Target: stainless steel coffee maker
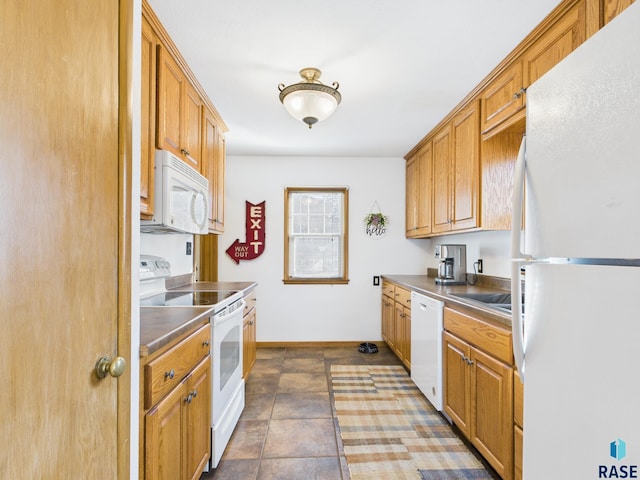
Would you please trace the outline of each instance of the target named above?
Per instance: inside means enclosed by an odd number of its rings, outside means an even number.
[[[435,246],[435,257],[439,259],[438,270],[438,274],[435,280],[436,284],[447,285],[459,285],[466,284],[466,245],[456,244],[444,244]]]

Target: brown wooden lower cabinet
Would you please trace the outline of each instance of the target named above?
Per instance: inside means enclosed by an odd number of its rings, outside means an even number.
[[[254,307],[243,319],[243,379],[246,380],[254,365],[256,360],[256,310]]]
[[[395,303],[393,299],[385,294],[383,294],[381,303],[382,313],[382,322],[381,326],[383,339],[393,351],[394,348],[395,330],[394,320],[395,310]]]
[[[243,296],[246,303],[243,313],[243,379],[246,381],[256,361],[256,311],[257,297],[255,288]]]
[[[383,281],[381,309],[382,307],[382,338],[408,369],[411,369],[411,291],[386,281]]]
[[[211,360],[209,352],[211,326],[208,322],[199,327],[195,332],[147,357],[141,358],[141,400],[140,477],[146,480],[168,479],[175,480],[198,480],[210,457],[211,445]]]
[[[145,415],[145,480],[160,479],[199,479],[210,456],[211,361],[208,355],[187,377],[162,400]]]
[[[444,331],[443,338],[444,398],[444,409],[459,429],[504,480],[512,480],[514,451],[513,442],[513,367],[500,359],[504,354],[504,341],[510,337],[507,330],[445,307],[445,330],[449,327],[456,332]],[[496,338],[500,339],[495,357],[490,350],[485,350]]]
[[[524,387],[520,380],[517,370],[514,370],[514,453],[514,480],[522,480],[522,476],[523,440],[523,429],[524,425],[523,420],[523,401]]]
[[[411,339],[411,309],[400,302],[396,301],[394,304],[394,330],[395,334],[394,351],[399,358],[407,368],[411,369],[411,359],[410,355]]]
[[[516,425],[514,428],[514,480],[522,480],[522,473],[523,443],[523,430]]]

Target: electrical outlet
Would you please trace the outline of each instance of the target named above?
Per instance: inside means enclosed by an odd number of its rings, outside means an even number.
[[[477,272],[479,273],[483,273],[483,261],[482,259],[478,259],[477,262]]]
[[[378,276],[373,276],[373,286],[379,286],[380,284],[380,277]]]
[[[190,242],[186,242],[186,255],[192,255],[192,243]]]

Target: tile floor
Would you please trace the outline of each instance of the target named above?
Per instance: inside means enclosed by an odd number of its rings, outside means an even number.
[[[374,354],[358,353],[357,344],[351,347],[258,348],[256,363],[246,383],[246,406],[237,426],[217,469],[202,475],[201,480],[301,480],[306,479],[349,480],[349,473],[342,448],[337,419],[334,412],[330,388],[330,368],[332,364],[358,365],[365,364],[399,365],[399,360],[383,342],[378,342],[379,352]]]

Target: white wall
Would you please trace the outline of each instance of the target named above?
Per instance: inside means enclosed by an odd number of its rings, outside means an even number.
[[[144,255],[153,255],[162,257],[171,264],[171,275],[174,276],[193,272],[193,260],[194,238],[193,234],[147,234],[140,233],[140,253]],[[187,242],[191,242],[191,254],[187,256]]]
[[[258,307],[257,338],[258,342],[295,341],[355,341],[380,340],[380,287],[372,286],[372,276],[384,274],[426,274],[428,259],[432,255],[431,240],[406,240],[405,235],[405,161],[401,158],[367,158],[227,157],[226,175],[225,232],[219,240],[219,279],[227,281],[258,281]],[[283,285],[284,188],[290,186],[349,186],[349,285]],[[264,253],[257,259],[236,264],[224,251],[237,239],[245,241],[245,200],[256,204],[266,200],[266,236]],[[384,238],[372,239],[364,233],[362,220],[370,211],[375,201],[390,219],[389,231]]]

